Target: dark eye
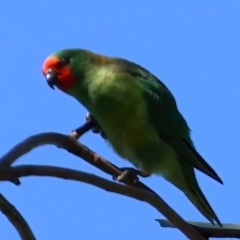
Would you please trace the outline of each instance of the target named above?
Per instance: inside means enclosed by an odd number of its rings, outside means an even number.
[[[62,58],[60,62],[61,66],[67,66],[69,63],[70,62],[69,59],[63,58],[63,60]]]

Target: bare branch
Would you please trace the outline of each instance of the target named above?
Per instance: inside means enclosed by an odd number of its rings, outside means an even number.
[[[33,233],[32,232],[24,218],[21,215],[13,205],[0,193],[0,210],[8,219],[11,222],[18,232],[22,240],[36,240]]]
[[[212,238],[210,237],[221,238],[236,238],[240,239],[240,224],[222,224],[222,228],[216,225],[215,226],[209,223],[201,222],[187,221],[192,227],[196,229],[199,233],[206,238]],[[163,219],[156,219],[157,223],[158,221],[160,225],[162,227],[177,228],[167,220]]]
[[[188,238],[196,240],[206,240],[188,224],[170,207],[160,197],[153,193],[148,191],[139,189],[135,187],[129,186],[124,185],[110,181],[92,174],[89,174],[84,172],[61,167],[47,166],[21,165],[22,166],[6,167],[0,167],[0,180],[11,180],[11,175],[18,178],[25,176],[44,176],[55,177],[65,179],[78,181],[90,184],[107,191],[123,195],[148,203],[161,213],[182,231]]]
[[[118,177],[123,172],[119,168],[105,159],[101,157],[97,154],[85,146],[72,137],[57,133],[43,133],[34,135],[27,138],[18,144],[16,145],[1,158],[0,159],[0,165],[10,166],[13,163],[20,157],[37,147],[49,144],[54,145],[58,147],[66,150],[70,153],[76,156],[81,158],[90,164],[98,168],[102,171],[114,177]],[[137,187],[146,190],[150,191],[156,194],[154,191],[139,181],[135,181],[131,178],[127,178],[122,182],[128,185]]]

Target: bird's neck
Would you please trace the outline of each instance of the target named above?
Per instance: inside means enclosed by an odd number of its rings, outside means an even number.
[[[79,68],[79,72],[75,72],[75,76],[79,77],[78,81],[76,81],[76,85],[71,89],[69,89],[66,93],[74,97],[84,106],[90,111],[91,107],[96,106],[96,98],[101,92],[101,88],[106,87],[106,82],[110,73],[109,65],[112,61],[112,58],[105,56],[99,55],[88,51],[87,56],[88,60],[86,65],[85,65],[83,70]]]

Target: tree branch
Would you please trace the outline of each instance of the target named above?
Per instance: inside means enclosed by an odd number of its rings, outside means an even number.
[[[22,240],[36,240],[36,239],[30,228],[25,220],[14,206],[0,193],[0,210],[8,219],[11,222],[18,232]]]
[[[148,203],[161,213],[168,219],[178,227],[188,238],[196,240],[206,240],[187,223],[170,207],[158,196],[155,194],[146,190],[142,190],[135,187],[129,186],[124,185],[110,181],[92,174],[89,174],[84,172],[60,167],[46,166],[22,165],[20,166],[16,166],[10,167],[4,166],[0,166],[0,180],[11,180],[13,176],[19,178],[25,176],[44,176],[55,177],[65,179],[78,181],[90,184],[107,191],[123,195]]]
[[[216,225],[215,226],[209,223],[200,222],[188,221],[187,222],[203,236],[208,239],[209,238],[213,237],[218,238],[236,238],[240,239],[240,225],[238,224],[222,224],[222,228]],[[156,219],[157,223],[158,221],[161,227],[176,228],[176,227],[167,220],[163,219]]]
[[[119,168],[105,159],[101,157],[97,154],[79,142],[75,139],[69,136],[57,133],[49,132],[51,133],[42,133],[31,136],[27,138],[15,146],[2,157],[0,159],[0,165],[10,166],[19,158],[32,150],[37,147],[50,144],[66,150],[70,153],[76,156],[81,158],[90,164],[96,167],[102,171],[114,177],[118,177],[123,172]],[[127,178],[122,182],[128,185],[137,187],[138,188],[150,191],[156,194],[153,190],[145,185],[139,181],[135,181],[131,178]]]
[[[114,177],[118,176],[122,173],[120,169],[105,159],[99,156],[88,148],[74,139],[68,136],[57,133],[43,133],[34,135],[26,139],[22,142],[18,144],[14,147],[6,154],[0,159],[0,166],[4,166],[6,168],[0,167],[2,174],[0,179],[13,181],[19,176],[11,173],[14,171],[20,171],[21,168],[16,167],[10,168],[6,167],[10,165],[23,155],[27,153],[36,147],[48,144],[56,145],[57,147],[62,148],[66,150],[72,154],[81,158],[92,165],[98,168],[104,172]],[[133,198],[147,202],[152,205],[152,200],[158,202],[158,208],[154,207],[159,211],[168,218],[170,222],[176,226],[187,236],[191,239],[204,239],[193,228],[195,227],[188,224],[161,199],[155,192],[145,185],[139,181],[135,181],[130,178],[124,181],[125,185],[133,186],[136,188],[130,188],[135,195],[134,191],[140,191],[138,197],[130,195],[124,194]],[[112,184],[111,187],[117,187],[124,188],[124,186],[119,184],[108,181],[104,179],[102,180],[106,181]],[[75,180],[82,181],[88,183],[101,187],[93,183],[83,179],[72,179]],[[34,171],[37,171],[34,175],[41,175],[41,170],[39,173],[36,169],[39,167],[36,167]],[[27,171],[25,167],[30,167],[31,171],[33,171],[33,166],[21,166]],[[33,172],[26,172],[24,176],[32,175]],[[64,173],[57,172],[64,179]],[[110,189],[112,190],[105,189],[109,191],[115,192],[118,190]],[[144,201],[141,197],[143,193],[148,195],[144,195]],[[89,175],[83,175],[89,180]],[[97,178],[102,179],[97,176],[91,175]],[[87,173],[79,172],[82,174],[86,174]],[[67,171],[75,171],[69,169]],[[125,193],[118,192],[117,193],[123,194]],[[148,196],[150,200],[148,202]],[[17,170],[12,170],[16,168]],[[147,197],[147,201],[145,198]]]

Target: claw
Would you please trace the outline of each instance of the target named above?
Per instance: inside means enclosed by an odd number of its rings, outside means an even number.
[[[122,182],[126,179],[129,178],[131,178],[135,183],[139,181],[139,180],[138,176],[132,173],[130,173],[132,172],[128,170],[124,170],[121,175],[118,176],[117,179],[118,182]]]

